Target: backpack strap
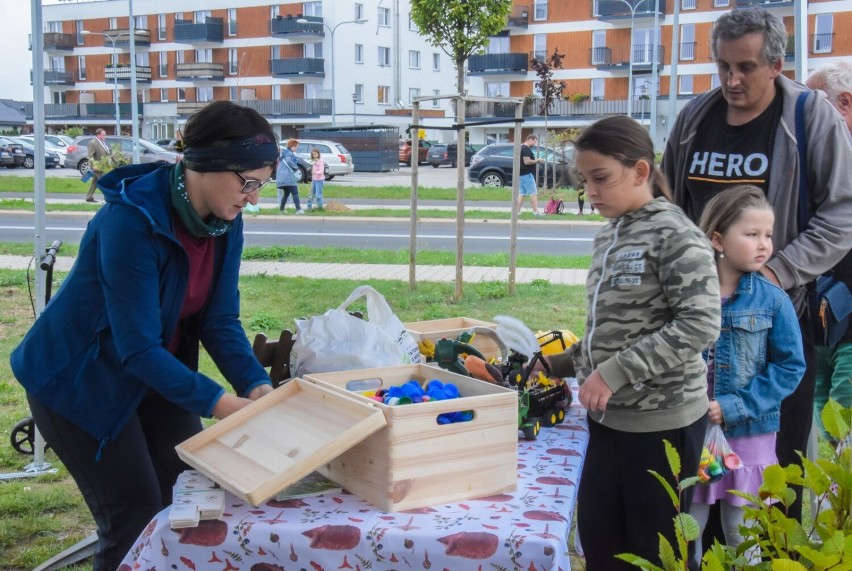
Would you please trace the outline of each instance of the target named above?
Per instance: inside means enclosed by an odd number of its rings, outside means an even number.
[[[799,192],[798,215],[798,227],[799,233],[804,232],[810,217],[808,205],[808,179],[807,156],[807,135],[805,125],[805,114],[804,109],[807,98],[810,94],[810,91],[805,91],[798,96],[795,109],[795,126],[799,160]]]

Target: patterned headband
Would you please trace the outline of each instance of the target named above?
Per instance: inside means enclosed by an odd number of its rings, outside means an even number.
[[[273,137],[267,134],[260,134],[246,139],[228,140],[220,141],[205,147],[187,147],[183,154],[183,162],[186,168],[200,172],[248,171],[275,164],[278,158],[279,151],[277,143]]]

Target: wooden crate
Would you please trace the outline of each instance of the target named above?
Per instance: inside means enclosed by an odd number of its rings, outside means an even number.
[[[301,379],[294,379],[246,407],[220,421],[177,446],[177,452],[183,460],[237,496],[256,506],[310,473],[316,468],[385,426],[386,422],[382,413],[359,397],[350,396]]]
[[[427,339],[435,341],[444,337],[448,339],[455,339],[462,333],[476,326],[483,327],[496,331],[497,324],[465,317],[441,319],[404,323],[403,325],[416,341]],[[482,352],[486,359],[493,357],[504,360],[508,355],[502,355],[498,344],[493,339],[480,335],[476,335],[471,344],[481,352]]]
[[[399,406],[388,406],[357,395],[382,410],[387,421],[387,426],[324,465],[318,470],[351,492],[371,502],[385,512],[401,511],[511,491],[516,488],[517,470],[517,420],[518,398],[515,391],[430,366],[422,364],[307,375],[306,379],[353,394],[348,388],[375,388],[401,385],[411,379],[423,382],[433,379],[455,383],[462,398]],[[441,425],[437,421],[438,414],[472,410],[474,417],[472,421]]]

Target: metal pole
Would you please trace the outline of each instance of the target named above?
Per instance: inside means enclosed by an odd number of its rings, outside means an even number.
[[[113,71],[114,95],[115,117],[115,133],[117,136],[121,135],[120,118],[120,113],[119,96],[117,74],[118,76],[118,60],[116,46],[116,38],[113,37],[106,34],[102,34],[109,38],[112,44],[113,54],[113,60],[112,65]]]
[[[654,23],[653,27],[654,33],[654,42],[652,48],[652,86],[650,104],[651,104],[650,117],[650,134],[654,148],[656,150],[657,142],[657,90],[659,74],[658,69],[659,44],[661,40],[661,34],[659,31],[659,0],[655,0],[654,5]]]
[[[628,117],[633,117],[633,62],[634,56],[633,52],[635,21],[635,7],[628,3],[627,3],[631,11],[631,24],[630,37],[629,54],[628,91],[627,113]]]
[[[343,23],[339,23],[333,27],[335,28],[329,28],[331,31],[331,77],[332,99],[331,105],[332,127],[336,127],[336,101],[335,78],[335,49],[334,51],[335,43],[335,33],[338,26]],[[326,27],[328,27],[325,23]]]
[[[132,159],[134,164],[140,163],[138,115],[139,117],[137,90],[137,71],[135,41],[135,26],[133,8],[133,0],[128,0],[129,22],[131,70],[131,130],[133,141],[133,146]]]
[[[671,132],[677,112],[676,95],[677,97],[677,70],[679,54],[680,31],[679,28],[680,2],[676,1],[674,4],[674,10],[672,28],[672,44],[670,70],[670,82],[668,100],[668,116],[666,124],[666,138]]]
[[[352,97],[353,101],[353,126],[357,126],[357,94],[353,93]]]

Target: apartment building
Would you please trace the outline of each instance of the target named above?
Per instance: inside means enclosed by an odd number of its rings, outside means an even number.
[[[547,113],[548,129],[580,127],[604,115],[629,113],[649,126],[658,149],[662,149],[674,115],[693,96],[718,86],[719,81],[710,51],[710,33],[717,16],[737,6],[761,5],[783,19],[791,36],[784,70],[785,74],[796,80],[796,56],[807,63],[804,74],[829,61],[852,58],[852,1],[803,0],[807,33],[802,54],[797,54],[795,47],[796,19],[793,0],[527,0],[516,3],[507,27],[499,36],[491,38],[486,54],[472,56],[468,62],[468,75],[483,79],[482,92],[476,95],[531,97],[537,78],[528,65],[532,57],[546,58],[557,49],[565,56],[562,70],[555,70],[553,79],[567,83],[563,98]],[[511,126],[490,126],[472,131],[471,142],[508,140],[512,132]],[[544,130],[544,118],[538,114],[539,101],[528,101],[525,105],[525,130]],[[671,92],[674,96],[674,106],[668,101]],[[480,115],[494,115],[493,111],[484,111]]]
[[[409,19],[410,5],[404,0],[323,1],[219,0],[133,0],[132,34],[128,0],[72,0],[43,7],[45,66],[45,121],[48,128],[59,130],[69,125],[115,130],[116,100],[122,132],[131,132],[131,57],[135,56],[135,73],[140,135],[145,138],[170,138],[194,111],[213,100],[231,100],[254,108],[267,117],[282,137],[292,135],[300,129],[320,126],[389,125],[404,129],[410,122],[412,98],[424,95],[455,93],[455,72],[448,54],[429,45]],[[451,112],[445,99],[424,107],[424,113],[438,123],[450,123]]]

